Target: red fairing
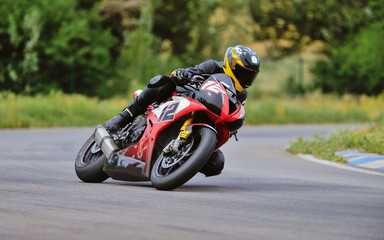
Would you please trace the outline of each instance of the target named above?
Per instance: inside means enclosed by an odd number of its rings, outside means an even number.
[[[147,126],[141,138],[138,143],[120,151],[116,154],[122,159],[126,159],[129,161],[134,162],[134,160],[138,160],[138,165],[142,166],[142,175],[149,178],[152,158],[153,152],[158,135],[168,126],[178,119],[192,112],[203,111],[214,125],[218,135],[215,149],[217,149],[227,142],[230,136],[230,132],[225,122],[232,122],[244,118],[245,113],[244,108],[240,103],[237,110],[231,114],[229,114],[229,105],[227,93],[223,85],[219,83],[212,93],[216,99],[221,96],[222,101],[222,106],[220,116],[219,116],[207,108],[207,106],[196,100],[183,96],[177,95],[173,95],[168,101],[161,104],[156,108],[147,114]],[[204,125],[204,123],[194,123],[190,125]],[[212,89],[207,88],[207,91],[211,91]],[[217,113],[217,108],[214,109]]]
[[[172,123],[176,120],[185,115],[191,112],[196,111],[203,111],[207,109],[200,103],[196,101],[184,97],[174,96],[172,100],[165,103],[161,105],[156,109],[149,113],[147,119],[147,127],[143,135],[138,143],[126,149],[124,149],[117,153],[118,155],[122,155],[136,159],[141,161],[147,163],[143,174],[149,177],[150,171],[150,163],[153,151],[158,135],[162,131]]]

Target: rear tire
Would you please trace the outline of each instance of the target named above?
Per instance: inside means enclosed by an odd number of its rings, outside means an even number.
[[[75,162],[75,171],[77,175],[82,181],[86,182],[99,183],[104,181],[110,177],[103,171],[104,164],[107,160],[107,159],[100,149],[99,150],[94,140],[92,135],[84,144],[77,155]]]
[[[152,167],[150,179],[154,187],[159,190],[172,190],[184,184],[200,171],[200,170],[206,163],[214,150],[216,143],[216,134],[212,129],[205,127],[199,127],[194,127],[192,134],[189,138],[189,143],[184,146],[177,155],[167,156],[163,153],[157,159]]]

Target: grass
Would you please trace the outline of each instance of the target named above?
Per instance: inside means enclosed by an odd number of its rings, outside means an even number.
[[[0,92],[0,128],[52,127],[57,126],[94,126],[104,122],[114,116],[130,102],[131,98],[116,98],[105,100],[101,100],[97,98],[91,98],[80,95],[70,95],[59,92],[52,92],[47,95],[39,94],[33,97],[29,96],[16,95],[8,92]],[[347,96],[341,97],[312,94],[302,97],[287,97],[279,98],[267,97],[259,99],[249,99],[246,104],[246,124],[278,124],[301,123],[351,123],[384,122],[384,96],[374,97],[361,96],[357,97]]]
[[[47,95],[39,94],[35,96],[26,96],[18,95],[8,92],[0,92],[0,128],[16,128],[39,127],[75,126],[93,126],[97,124],[102,123],[112,117],[118,112],[127,104],[127,100],[119,99],[101,100],[97,98],[91,98],[80,95],[68,95],[61,92],[52,92]]]
[[[246,102],[246,111],[247,115],[246,120],[246,124],[276,124],[299,123],[353,123],[380,122],[384,122],[384,94],[378,97],[356,96],[347,95],[340,97],[329,95],[325,95],[314,93],[300,97],[286,97],[278,98],[268,97],[260,99],[251,99]]]
[[[291,143],[290,147],[286,150],[294,154],[311,154],[319,158],[339,162],[346,162],[343,158],[336,156],[334,152],[341,150],[347,150],[352,149],[364,152],[384,154],[384,128],[383,124],[378,126],[374,124],[365,127],[364,129],[359,131],[345,130],[340,129],[336,132],[331,133],[328,139],[314,134],[314,140],[306,140],[301,137]]]

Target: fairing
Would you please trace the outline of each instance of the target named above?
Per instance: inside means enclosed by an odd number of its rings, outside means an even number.
[[[192,112],[204,112],[215,127],[218,135],[216,145],[216,149],[223,145],[229,138],[230,132],[226,123],[244,119],[244,107],[239,103],[232,103],[238,108],[230,107],[229,94],[235,92],[231,79],[226,74],[215,74],[209,78],[189,97],[177,95],[171,97],[167,102],[160,104],[160,106],[148,114],[147,119],[147,127],[139,142],[114,154],[105,164],[104,171],[113,178],[119,180],[127,180],[132,181],[149,180],[150,175],[151,163],[155,147],[157,139],[160,133],[174,122]],[[205,125],[202,123],[194,123],[190,125]]]

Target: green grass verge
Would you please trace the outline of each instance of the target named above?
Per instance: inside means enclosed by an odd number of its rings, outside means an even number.
[[[267,97],[260,99],[251,99],[246,102],[246,124],[277,124],[300,123],[355,123],[380,122],[384,122],[384,105],[383,96],[375,97],[360,96],[356,97],[348,95],[340,97],[329,95],[323,95],[314,93],[303,97],[298,97],[292,98],[288,97],[276,98]]]
[[[91,98],[80,95],[70,95],[59,92],[52,92],[47,95],[39,94],[33,97],[29,96],[16,95],[8,92],[0,92],[0,128],[41,127],[64,126],[94,126],[104,122],[117,114],[124,107],[130,102],[131,98],[117,98],[105,100],[101,100],[97,98]],[[302,98],[298,97],[294,98],[284,97],[279,99],[270,97],[258,99],[249,99],[246,104],[246,124],[278,124],[301,123],[348,123],[383,122],[384,118],[384,105],[383,96],[377,97],[368,97],[364,96],[356,97],[346,96],[342,97],[328,96],[317,94],[312,94]]]
[[[38,127],[78,126],[94,126],[98,124],[103,123],[107,120],[112,117],[126,105],[128,100],[120,99],[100,100],[97,98],[91,98],[80,95],[68,95],[61,92],[52,92],[48,95],[43,95],[39,94],[33,97],[29,96],[16,95],[8,92],[0,92],[0,128],[15,128]]]
[[[338,131],[334,132],[327,138],[315,135],[313,140],[306,140],[302,137],[300,137],[295,141],[293,141],[287,151],[296,154],[311,154],[321,159],[325,159],[338,162],[346,162],[343,158],[336,156],[334,152],[341,150],[347,150],[351,149],[364,152],[384,154],[384,125],[375,126],[377,125],[370,125],[359,131],[347,130],[349,129],[343,130],[339,129]]]

